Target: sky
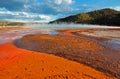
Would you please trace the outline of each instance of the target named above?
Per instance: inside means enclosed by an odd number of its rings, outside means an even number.
[[[0,20],[14,21],[27,22],[47,22],[60,18],[72,15],[77,14],[81,12],[86,12],[95,10],[100,9],[106,8],[110,8],[120,11],[120,0],[0,0]]]

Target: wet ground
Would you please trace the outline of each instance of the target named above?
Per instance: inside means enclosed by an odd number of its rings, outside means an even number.
[[[102,31],[103,34],[99,34],[97,38],[97,36],[88,35],[90,32],[94,34],[94,33],[95,28],[93,31],[89,31],[89,30],[83,34],[83,32],[81,32],[74,30],[74,34],[73,31],[69,33],[65,30],[64,33],[60,33],[60,35],[51,36],[47,35],[35,34],[25,36],[21,39],[16,41],[15,43],[18,47],[26,49],[33,50],[31,51],[43,52],[66,58],[70,60],[77,61],[77,62],[85,64],[96,69],[105,73],[109,75],[111,75],[119,79],[120,77],[120,58],[119,41],[116,42],[116,41],[109,42],[109,40],[115,36],[115,38],[119,39],[119,37],[116,37],[120,35],[116,35],[119,31],[117,29],[116,34],[114,30],[114,34],[109,36],[109,30],[107,30],[105,31],[105,35]],[[106,32],[108,31],[108,36],[106,36]],[[115,43],[111,45],[110,44],[112,43]],[[96,32],[99,33],[99,32],[100,31]],[[115,46],[111,46],[114,45],[115,44]],[[101,29],[104,30],[105,30],[105,29]],[[61,35],[62,34],[64,35]],[[102,36],[99,36],[100,35]]]
[[[107,32],[108,31],[104,29],[101,31],[88,30],[88,29],[81,32],[80,29],[75,30],[71,29],[64,29],[58,31],[58,28],[56,31],[52,29],[42,29],[36,28],[38,29],[29,28],[25,28],[23,29],[17,29],[8,31],[4,31],[0,32],[0,43],[3,44],[5,44],[4,43],[16,40],[14,43],[17,47],[34,51],[37,51],[37,53],[41,53],[42,52],[62,57],[73,61],[78,61],[76,62],[81,63],[96,69],[97,70],[104,72],[105,74],[113,76],[119,79],[120,77],[120,52],[119,48],[120,46],[119,37],[120,33],[119,35],[120,30],[112,30],[112,33],[111,30]],[[10,51],[15,53],[20,51],[18,51],[11,50],[11,46],[9,49],[9,44],[8,46],[9,50],[7,50],[4,47],[4,45],[1,45],[1,50],[7,52],[10,50]],[[3,47],[5,49],[5,50],[3,50]],[[34,60],[34,56],[32,59]],[[9,58],[9,57],[10,56],[6,57]],[[4,53],[3,54],[5,57]],[[9,54],[11,55],[10,52]],[[20,62],[22,63],[21,60]],[[16,50],[16,48],[14,49]],[[12,71],[11,69],[10,71]],[[36,60],[37,62],[37,59]],[[26,61],[27,63],[27,60]],[[11,65],[12,67],[12,64]],[[19,67],[18,68],[19,70]]]
[[[78,38],[71,38],[71,36],[65,35],[65,37],[63,33],[62,32],[63,36],[59,35],[55,35],[59,33],[58,32],[48,29],[30,29],[26,28],[28,29],[20,29],[5,31],[0,32],[0,40],[2,40],[0,46],[0,79],[116,79],[112,76],[108,75],[107,74],[94,69],[94,68],[89,67],[84,64],[83,64],[65,59],[67,57],[59,57],[57,56],[62,56],[66,55],[61,51],[70,51],[68,52],[70,53],[66,54],[68,58],[75,56],[78,58],[77,56],[79,52],[76,52],[72,53],[73,48],[74,48],[79,51],[79,45],[81,49],[81,51],[85,52],[83,51],[86,50],[86,46],[84,46],[84,44],[86,45],[87,44],[88,51],[95,51],[103,49],[102,47],[99,47],[99,45],[92,42],[86,39],[82,39],[82,37],[80,41]],[[24,49],[16,47],[14,44],[15,42],[14,40],[18,41],[25,37],[30,34],[30,38],[32,33],[33,37],[34,35],[38,34],[37,39],[34,39],[32,37],[33,40],[29,42],[30,47],[38,44],[38,45],[42,42],[43,45],[41,45],[46,47],[44,47],[45,51],[47,47],[47,51],[51,51],[51,48],[54,47],[53,49],[55,48],[59,50],[56,50],[56,55],[59,53],[59,55],[54,57],[54,52],[50,54],[44,54],[49,52],[37,52]],[[30,41],[28,40],[24,42],[25,45],[29,45],[25,42]],[[77,45],[75,44],[79,42],[84,42],[82,43]],[[91,46],[92,45],[96,48],[91,48]],[[32,41],[34,41],[36,40],[36,44]],[[19,45],[23,45],[21,42]],[[81,53],[81,58],[82,56],[82,52]],[[48,48],[49,46],[50,48],[49,50]],[[59,51],[60,48],[60,52],[58,52],[57,51]],[[30,43],[33,42],[33,44]],[[85,56],[84,53],[83,56]]]

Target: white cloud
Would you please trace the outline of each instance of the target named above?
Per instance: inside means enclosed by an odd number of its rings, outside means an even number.
[[[62,4],[64,4],[69,5],[73,3],[73,0],[55,0],[55,3],[59,5]]]
[[[55,0],[55,3],[59,5],[62,3],[62,0]]]
[[[115,6],[117,7],[110,7],[113,9],[120,11],[120,6]]]
[[[37,15],[42,19],[50,20],[51,18],[48,16],[41,14],[42,15]]]
[[[66,2],[68,4],[72,4],[73,2],[73,0],[64,0],[64,2]]]

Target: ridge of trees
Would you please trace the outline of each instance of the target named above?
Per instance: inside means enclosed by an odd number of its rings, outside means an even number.
[[[80,13],[76,15],[72,15],[67,17],[58,19],[54,21],[49,22],[52,23],[64,23],[62,22],[67,23],[75,23],[80,24],[78,23],[83,24],[92,24],[103,25],[116,26],[120,26],[120,11],[118,11],[108,8],[105,9],[97,10],[89,12],[84,13]]]

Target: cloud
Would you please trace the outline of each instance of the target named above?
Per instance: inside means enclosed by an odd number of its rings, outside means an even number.
[[[19,11],[13,12],[8,10],[4,8],[0,8],[0,19],[4,20],[8,20],[21,21],[32,21],[37,22],[35,21],[39,22],[38,21],[40,22],[45,21],[46,22],[51,20],[51,17],[47,15],[41,14],[32,13],[24,12],[17,12]]]
[[[117,7],[110,7],[110,8],[120,11],[120,6],[115,6]]]
[[[73,0],[55,0],[55,4],[59,5],[63,4],[70,5],[73,3]]]

